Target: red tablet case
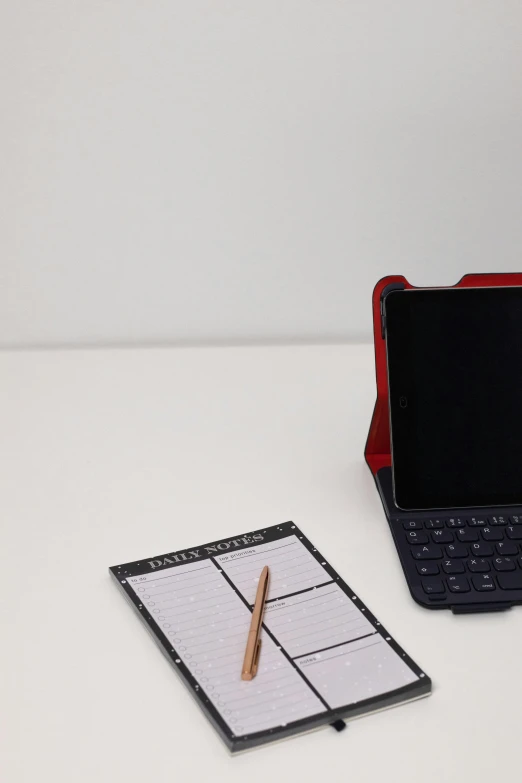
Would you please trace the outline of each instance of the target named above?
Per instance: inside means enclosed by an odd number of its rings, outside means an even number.
[[[441,595],[427,595],[421,583],[422,578],[415,568],[414,560],[410,557],[409,546],[405,546],[403,526],[407,525],[409,520],[419,520],[434,513],[437,517],[438,511],[426,512],[400,510],[395,503],[393,495],[388,388],[386,349],[381,308],[381,298],[386,288],[415,288],[401,274],[382,278],[375,287],[373,294],[373,312],[377,397],[365,449],[365,459],[373,475],[404,571],[410,592],[415,601],[425,607],[433,609],[451,608],[454,613],[502,610],[522,602],[522,589],[494,590],[489,593],[470,591],[459,594],[445,592]],[[463,277],[453,288],[493,287],[522,287],[522,274],[494,274],[470,274]],[[484,509],[466,509],[469,515],[482,515]],[[506,509],[505,513],[522,515],[522,509]],[[450,517],[454,516],[452,510],[444,509],[440,514]],[[440,578],[446,578],[446,574],[440,574]],[[455,517],[461,512],[456,510]]]
[[[373,318],[377,395],[376,401],[365,448],[365,459],[375,478],[380,468],[392,466],[390,443],[388,392],[388,382],[386,356],[386,347],[382,327],[381,296],[385,288],[393,284],[409,289],[416,288],[401,275],[391,275],[381,279],[374,288],[373,295]],[[503,286],[503,287],[522,286],[522,273],[490,273],[486,274],[467,274],[452,288],[469,288]]]

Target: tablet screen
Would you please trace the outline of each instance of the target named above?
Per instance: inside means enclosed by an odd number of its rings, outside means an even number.
[[[522,504],[522,288],[408,290],[392,292],[386,297],[385,306],[394,490],[397,505],[404,509],[450,508]]]

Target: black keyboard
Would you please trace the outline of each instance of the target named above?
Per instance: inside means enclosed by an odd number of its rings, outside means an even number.
[[[506,608],[515,603],[522,603],[522,514],[489,513],[483,516],[436,516],[427,518],[427,512],[423,512],[422,517],[391,520],[391,527],[411,592],[416,601],[431,608],[450,606],[455,611],[471,611]]]

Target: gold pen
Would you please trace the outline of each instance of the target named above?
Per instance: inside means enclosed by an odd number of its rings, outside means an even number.
[[[241,680],[252,680],[257,672],[261,644],[260,635],[265,604],[269,583],[269,569],[266,565],[262,571],[259,580],[247,642],[241,676]]]

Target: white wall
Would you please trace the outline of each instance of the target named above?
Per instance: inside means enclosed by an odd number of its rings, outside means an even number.
[[[219,0],[20,0],[0,4],[1,163],[0,188],[0,340],[3,345],[245,340],[370,338],[370,292],[378,277],[400,271],[417,284],[451,284],[467,271],[518,271],[522,265],[522,6],[518,0]]]

